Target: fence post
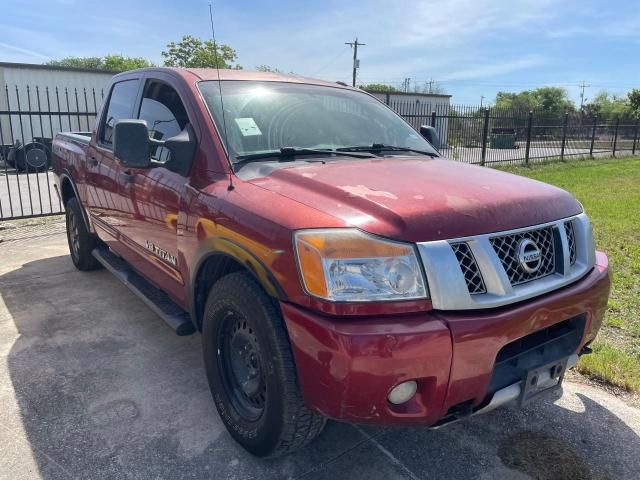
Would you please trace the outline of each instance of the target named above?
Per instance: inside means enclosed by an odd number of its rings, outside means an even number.
[[[633,143],[632,150],[632,155],[635,155],[638,137],[640,125],[640,119],[636,120],[635,130]]]
[[[489,115],[489,110],[487,107],[485,110],[483,130],[482,148],[481,155],[481,166],[485,166],[486,157],[486,153],[488,137]]]
[[[562,137],[561,148],[561,152],[560,157],[562,162],[564,159],[564,154],[566,142],[566,138],[569,115],[568,112],[565,112],[563,123]]]
[[[530,150],[532,131],[533,117],[533,111],[530,111],[529,114],[528,118],[527,135],[525,155],[525,163],[528,167],[529,164]]]
[[[614,158],[616,154],[617,141],[618,137],[618,133],[620,121],[620,117],[618,117],[616,121],[614,133],[613,152],[612,154]]]
[[[593,158],[594,145],[597,125],[597,116],[598,115],[594,116],[592,131],[590,146],[590,157]]]
[[[431,114],[431,125],[434,129],[436,126],[436,112],[434,109]]]
[[[390,93],[387,92],[386,95],[386,100],[385,102],[387,106],[390,104]]]

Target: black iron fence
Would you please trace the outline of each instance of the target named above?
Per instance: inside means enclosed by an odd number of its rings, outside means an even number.
[[[392,100],[387,103],[417,129],[422,125],[430,125],[436,128],[440,137],[440,150],[447,158],[480,165],[493,165],[526,164],[543,161],[562,160],[568,157],[596,157],[635,154],[640,147],[640,120],[632,117],[591,117],[578,112],[548,112],[459,105],[421,104]]]
[[[621,117],[588,117],[578,112],[560,113],[454,105],[395,101],[387,97],[387,104],[416,128],[426,124],[436,128],[440,137],[439,148],[443,155],[453,160],[482,165],[526,164],[570,157],[592,157],[634,154],[640,147],[640,127],[638,119]],[[53,190],[53,179],[50,170],[52,140],[59,131],[89,131],[93,129],[98,108],[105,92],[92,89],[5,86],[0,93],[0,220],[59,214],[63,208]]]
[[[95,123],[96,113],[104,95],[103,90],[54,87],[27,86],[23,88],[5,85],[0,92],[0,220],[51,215],[60,213],[63,209],[53,189],[53,178],[50,169],[52,140],[59,131],[91,131]]]

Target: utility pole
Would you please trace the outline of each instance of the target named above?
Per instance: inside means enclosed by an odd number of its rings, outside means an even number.
[[[486,96],[481,96],[480,107],[481,110],[483,106],[483,101],[485,97]]]
[[[581,102],[580,109],[581,113],[583,111],[584,103],[587,99],[585,97],[585,89],[586,87],[590,87],[591,85],[586,84],[584,80],[581,85],[579,85],[581,89],[581,95],[580,93]]]
[[[432,77],[431,77],[428,83],[428,93],[430,94],[432,93],[433,79]]]
[[[356,80],[357,70],[359,67],[359,59],[357,58],[358,46],[362,46],[367,45],[363,43],[359,43],[357,36],[354,42],[345,42],[346,45],[350,45],[353,49],[353,71],[352,86],[355,87],[356,85]]]

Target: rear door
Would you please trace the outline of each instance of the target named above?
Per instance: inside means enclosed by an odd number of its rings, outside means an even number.
[[[139,253],[134,265],[137,270],[152,281],[180,303],[185,300],[184,281],[181,272],[181,260],[178,250],[178,236],[180,232],[180,226],[185,221],[179,216],[186,211],[186,206],[180,207],[188,181],[188,177],[180,173],[185,171],[182,166],[176,165],[170,151],[163,146],[152,148],[153,169],[132,169],[121,166],[120,178],[120,190],[130,210],[120,227],[124,242]],[[146,121],[150,137],[159,140],[165,140],[178,134],[190,123],[183,101],[177,91],[166,81],[161,78],[145,77],[139,109],[137,117]]]
[[[106,241],[117,239],[118,217],[128,208],[120,193],[118,184],[119,166],[113,154],[112,146],[113,128],[118,120],[132,118],[141,83],[140,79],[128,79],[113,84],[105,107],[103,111],[99,129],[96,133],[96,141],[91,143],[87,151],[86,180],[86,205],[97,226],[102,230],[97,233]],[[104,233],[109,234],[109,238],[105,237]]]

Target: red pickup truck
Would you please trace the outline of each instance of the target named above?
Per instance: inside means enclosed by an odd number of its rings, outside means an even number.
[[[530,179],[441,158],[433,128],[414,129],[377,99],[355,88],[296,76],[228,70],[152,68],[123,73],[114,77],[92,133],[58,134],[52,148],[57,191],[65,205],[71,259],[80,271],[105,266],[155,310],[180,336],[201,331],[206,371],[215,405],[230,434],[249,451],[260,456],[286,454],[306,444],[320,433],[327,418],[357,423],[439,426],[507,404],[523,405],[541,393],[561,386],[564,374],[589,348],[601,325],[610,288],[606,255],[595,250],[591,226],[580,204],[565,191]]]

